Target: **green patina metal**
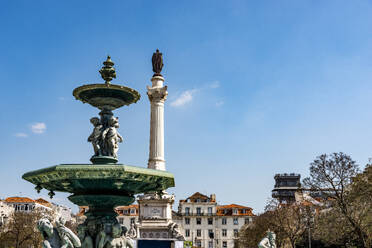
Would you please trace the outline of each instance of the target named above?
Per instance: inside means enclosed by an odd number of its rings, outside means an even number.
[[[108,109],[113,110],[126,105],[130,105],[132,103],[136,103],[140,99],[140,95],[136,90],[121,85],[109,84],[91,84],[87,85],[84,85],[77,88],[73,91],[73,94],[76,99],[89,104],[102,110],[104,108]]]
[[[100,71],[101,77],[105,80],[105,84],[90,84],[81,86],[77,88],[73,91],[73,94],[76,99],[89,104],[102,110],[104,109],[113,110],[132,103],[136,103],[140,98],[140,94],[135,90],[125,86],[113,84],[111,84],[111,80],[116,77],[116,73],[113,66],[114,64],[109,55],[106,61],[102,63],[105,64]]]
[[[22,178],[36,185],[40,191],[40,187],[52,191],[58,191],[82,194],[83,193],[92,193],[126,195],[130,195],[152,191],[159,191],[164,190],[170,187],[174,187],[174,176],[169,172],[119,164],[113,165],[71,164],[63,164],[25,173]]]
[[[70,201],[80,206],[89,206],[91,213],[94,213],[94,215],[116,215],[115,211],[107,211],[107,209],[111,209],[117,206],[126,206],[132,204],[135,200],[134,196],[129,196],[107,195],[94,195],[96,194],[88,195],[79,195],[75,194],[68,197]]]

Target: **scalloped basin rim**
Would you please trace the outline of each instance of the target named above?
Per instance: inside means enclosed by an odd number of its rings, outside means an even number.
[[[25,173],[22,178],[32,183],[48,190],[74,193],[121,194],[130,195],[147,192],[164,190],[170,187],[174,187],[174,176],[170,172],[145,168],[136,166],[132,166],[120,164],[110,165],[82,164],[61,164]]]
[[[110,84],[86,84],[88,85],[83,85],[74,89],[73,96],[84,103],[88,103],[93,106],[101,109],[106,108],[113,110],[119,108],[123,106],[132,104],[137,102],[140,98],[140,94],[135,90],[131,88],[122,85]]]

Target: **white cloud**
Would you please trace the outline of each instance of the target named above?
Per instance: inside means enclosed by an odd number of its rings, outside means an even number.
[[[217,103],[216,101],[216,106],[219,107],[223,105],[224,103],[224,101],[218,101]]]
[[[41,134],[45,132],[46,128],[46,124],[42,122],[37,122],[39,123],[35,123],[31,125],[31,131],[36,134]]]
[[[179,97],[170,103],[171,106],[176,107],[182,106],[186,104],[187,103],[191,102],[193,99],[193,94],[198,90],[194,89],[192,90],[187,90],[182,93]]]
[[[213,81],[212,83],[206,84],[203,86],[199,88],[190,90],[187,90],[181,93],[178,98],[177,98],[170,103],[171,106],[176,107],[184,106],[185,104],[190,103],[193,99],[196,92],[202,91],[219,88],[220,86],[220,85],[219,81]]]
[[[25,138],[29,136],[25,133],[19,132],[20,133],[16,133],[15,136],[19,138]]]
[[[57,98],[61,101],[64,101],[65,99],[65,97],[59,97]]]

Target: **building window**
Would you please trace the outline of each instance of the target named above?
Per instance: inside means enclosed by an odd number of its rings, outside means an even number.
[[[213,218],[208,218],[208,225],[213,225]]]
[[[187,207],[185,209],[185,215],[190,215],[190,209],[191,208]]]
[[[119,222],[122,226],[124,223],[124,218],[119,218]]]
[[[131,209],[130,212],[131,214],[135,214],[135,209]]]
[[[208,248],[213,248],[213,241],[209,241],[208,244]]]
[[[199,207],[197,207],[196,210],[197,215],[201,215],[201,208]]]
[[[223,245],[222,246],[223,248],[227,248],[227,242],[225,241],[223,241]]]
[[[124,214],[128,214],[128,210],[124,210],[124,212],[123,210]]]
[[[188,229],[185,230],[185,235],[186,237],[190,237],[190,230]]]
[[[201,229],[197,229],[197,237],[200,237],[201,235]]]
[[[185,224],[188,225],[190,224],[190,218],[185,218]]]
[[[234,229],[234,237],[237,238],[238,236],[238,229]]]
[[[197,225],[201,225],[201,218],[196,218],[196,223]]]
[[[250,219],[249,218],[245,218],[245,224],[249,224],[250,223]]]
[[[226,225],[227,223],[227,219],[226,218],[222,218],[222,225]]]
[[[214,239],[214,234],[212,229],[209,229],[208,232],[208,236],[210,239]]]
[[[234,218],[233,220],[233,224],[236,225],[238,225],[238,218]]]
[[[213,210],[212,207],[208,207],[208,215],[212,215],[213,212],[211,211]]]
[[[131,218],[130,220],[131,224],[135,224],[135,218]]]
[[[238,214],[238,209],[233,209],[233,214]]]
[[[225,237],[227,236],[227,229],[222,229],[222,236]]]
[[[196,240],[195,243],[196,247],[201,247],[201,240]]]

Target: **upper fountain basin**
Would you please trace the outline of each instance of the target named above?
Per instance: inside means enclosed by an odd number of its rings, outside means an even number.
[[[132,103],[136,103],[140,98],[140,94],[135,90],[128,87],[107,83],[102,84],[90,84],[81,86],[77,88],[73,91],[73,96],[84,103],[88,103],[93,106],[98,108],[101,110],[105,109],[109,110],[113,110],[121,107],[125,105],[129,105]]]

